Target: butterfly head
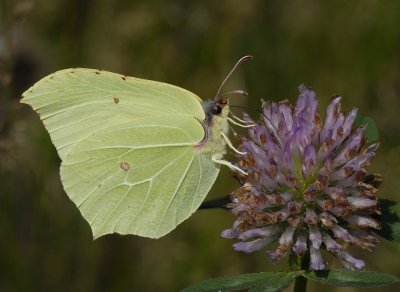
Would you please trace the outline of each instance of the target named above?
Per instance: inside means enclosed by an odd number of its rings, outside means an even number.
[[[208,120],[208,124],[210,124],[213,119],[218,118],[225,118],[228,116],[229,112],[229,99],[223,98],[215,98],[214,100],[210,100],[203,102],[203,107],[206,117],[207,122]]]
[[[211,109],[211,114],[214,115],[228,116],[227,115],[229,110],[228,107],[229,109],[228,103],[229,105],[229,100],[221,97],[217,97],[213,102]],[[226,115],[225,114],[226,112]]]

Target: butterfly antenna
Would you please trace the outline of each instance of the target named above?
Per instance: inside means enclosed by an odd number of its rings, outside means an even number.
[[[263,116],[269,121],[271,120],[260,110],[250,107],[247,106],[233,105],[228,106],[231,108],[239,108],[248,109],[259,113]]]
[[[222,94],[219,96],[220,98],[225,96],[235,94],[239,95],[248,96],[248,93],[246,91],[240,90],[236,90],[232,91]]]
[[[214,101],[216,101],[220,99],[221,98],[220,93],[223,87],[226,82],[234,72],[240,64],[241,64],[246,61],[253,59],[253,56],[249,55],[246,55],[238,60],[238,61],[223,81],[220,86],[215,97]]]

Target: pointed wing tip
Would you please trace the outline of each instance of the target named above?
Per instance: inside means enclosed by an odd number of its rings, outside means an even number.
[[[28,100],[32,97],[29,96],[33,93],[34,89],[38,87],[43,83],[54,78],[54,76],[66,73],[73,73],[74,70],[78,71],[85,68],[69,68],[60,70],[57,71],[49,74],[45,76],[36,82],[31,86],[24,92],[23,92],[21,96],[20,103],[31,105],[33,104]]]
[[[30,104],[29,103],[27,100],[29,99],[28,95],[29,97],[29,94],[33,92],[32,90],[33,86],[29,88],[29,89],[22,93],[20,101],[20,103],[26,104]]]

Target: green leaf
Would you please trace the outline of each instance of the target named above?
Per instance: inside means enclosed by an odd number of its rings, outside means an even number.
[[[284,275],[275,279],[271,279],[267,281],[253,287],[248,291],[250,292],[275,292],[280,291],[285,288],[289,286],[294,280],[296,277],[296,273],[292,272],[293,273],[286,273],[286,275]]]
[[[356,126],[365,125],[367,126],[365,133],[366,136],[369,142],[373,142],[378,140],[379,138],[379,131],[377,126],[375,122],[371,117],[358,115],[356,118],[355,123]]]
[[[322,271],[305,271],[304,276],[311,280],[313,280],[325,284],[337,286],[365,287],[374,287],[379,286],[390,285],[395,283],[400,280],[395,276],[390,274],[379,272],[366,271],[346,270],[326,270]]]
[[[400,203],[391,200],[385,199],[379,199],[379,205],[381,209],[382,214],[380,218],[380,222],[382,223],[382,229],[375,232],[384,238],[388,240],[393,241],[400,243]]]
[[[263,272],[265,273],[246,274],[209,279],[186,288],[180,292],[197,292],[228,291],[233,291],[241,289],[251,289],[250,292],[257,292],[266,291],[270,292],[275,291],[279,291],[292,283],[298,274],[300,272]]]

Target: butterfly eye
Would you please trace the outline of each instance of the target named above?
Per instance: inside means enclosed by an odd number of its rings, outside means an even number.
[[[215,115],[219,115],[222,111],[222,107],[216,104],[214,104],[212,108],[212,114]]]

